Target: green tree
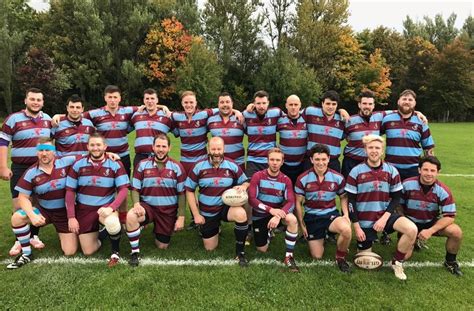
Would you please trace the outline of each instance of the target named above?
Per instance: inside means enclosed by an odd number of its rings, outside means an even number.
[[[238,0],[234,1],[214,0],[208,0],[203,11],[204,32],[204,36],[208,44],[218,55],[219,63],[224,67],[224,72],[223,83],[226,90],[232,93],[237,100],[244,101],[248,100],[248,94],[254,90],[252,82],[261,65],[262,56],[265,52],[265,46],[260,37],[261,26],[263,21],[261,14],[257,13],[260,7],[260,1],[256,0]]]
[[[343,47],[339,41],[344,34],[349,31],[343,25],[347,20],[349,14],[348,9],[349,4],[347,0],[335,0],[331,1],[321,0],[298,0],[296,12],[297,16],[294,22],[294,33],[291,41],[293,46],[297,52],[297,56],[303,63],[307,64],[315,70],[319,82],[324,89],[335,87],[335,82],[337,78],[335,74],[337,59]]]
[[[290,33],[290,29],[294,18],[292,11],[292,9],[296,2],[296,0],[270,0],[265,8],[265,18],[266,16],[265,28],[270,38],[273,51],[276,51],[280,46],[288,44],[288,37]]]
[[[319,97],[322,94],[320,85],[316,82],[316,74],[314,70],[302,64],[292,55],[286,47],[281,47],[266,59],[255,82],[257,89],[263,89],[269,92],[270,96],[270,100],[274,106],[279,106],[283,108],[287,97],[292,94],[297,94],[300,98],[304,106],[307,106],[317,102]]]
[[[222,88],[222,80],[223,68],[218,62],[216,54],[208,49],[202,42],[202,40],[194,40],[189,53],[181,66],[177,68],[176,74],[177,76],[176,88],[178,93],[187,90],[192,90],[196,93],[198,103],[204,107],[216,107],[217,96]]]
[[[454,42],[446,46],[440,54],[435,56],[435,62],[429,71],[428,94],[428,99],[432,106],[432,115],[444,121],[463,121],[468,117],[468,112],[474,108],[474,52],[468,49],[461,40],[455,40]]]
[[[470,15],[465,21],[463,25],[460,37],[460,39],[464,41],[469,49],[472,50],[474,49],[474,18]]]

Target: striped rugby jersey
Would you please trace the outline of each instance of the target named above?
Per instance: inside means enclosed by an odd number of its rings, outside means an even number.
[[[83,118],[77,122],[71,122],[66,116],[62,116],[58,125],[58,126],[52,128],[52,133],[54,138],[57,151],[56,152],[58,156],[73,155],[85,155],[88,154],[87,145],[90,135],[95,132],[95,127],[89,119]]]
[[[19,180],[15,188],[17,192],[30,196],[36,194],[39,203],[42,208],[50,210],[65,208],[65,203],[66,181],[68,171],[79,156],[65,156],[67,157],[57,158],[54,161],[54,166],[50,175],[45,172],[36,164],[27,169],[24,174]]]
[[[111,203],[114,201],[115,195],[120,189],[129,187],[129,178],[123,166],[120,161],[114,161],[107,158],[100,163],[96,163],[91,160],[89,156],[85,156],[74,163],[70,169],[66,181],[66,190],[76,192],[76,209],[98,209]]]
[[[6,142],[5,145],[12,143],[11,154],[11,160],[13,163],[25,165],[31,165],[37,162],[37,152],[36,148],[38,137],[51,137],[51,118],[47,113],[39,112],[38,117],[34,118],[27,116],[25,110],[23,110],[18,112],[10,114],[4,121],[0,135],[0,139]]]
[[[353,159],[357,161],[364,161],[367,157],[362,140],[364,136],[373,134],[374,135],[380,135],[380,131],[382,120],[386,112],[374,112],[368,119],[363,117],[359,114],[351,116],[349,121],[345,125],[345,135],[348,142],[344,149],[344,156]]]
[[[324,175],[324,180],[320,182],[314,168],[310,168],[299,176],[296,182],[295,189],[295,193],[298,195],[305,196],[304,207],[305,214],[315,215],[319,217],[323,217],[328,218],[334,215],[338,215],[336,204],[336,195],[342,196],[345,192],[344,190],[345,182],[344,177],[339,173],[329,168]]]
[[[404,214],[411,220],[416,223],[428,223],[439,218],[440,214],[444,217],[455,217],[456,213],[456,206],[451,192],[445,184],[438,180],[434,183],[429,191],[425,194],[419,181],[419,176],[415,177],[409,178],[403,182],[403,188],[401,204],[404,209]]]
[[[233,160],[240,165],[244,164],[244,158],[245,152],[243,144],[243,140],[245,129],[245,125],[240,123],[237,119],[233,113],[227,122],[225,122],[220,114],[216,114],[208,118],[207,123],[207,127],[209,131],[213,137],[220,137],[224,140],[225,146],[225,156]]]
[[[135,154],[144,153],[153,154],[153,149],[152,147],[154,138],[157,134],[161,132],[166,134],[171,131],[172,131],[174,127],[171,118],[167,117],[165,113],[161,110],[158,110],[155,115],[151,115],[145,110],[141,112],[138,111],[134,113],[131,119],[131,123],[134,128],[136,132],[135,147]]]
[[[434,141],[432,137],[428,126],[421,121],[416,115],[412,115],[408,120],[404,120],[402,116],[397,112],[385,116],[382,121],[381,133],[386,135],[386,155],[385,160],[396,167],[402,169],[406,169],[418,166],[419,158],[422,154],[422,148],[425,150],[434,148]]]
[[[229,159],[224,159],[218,168],[214,168],[209,159],[206,159],[197,163],[190,172],[185,182],[185,187],[187,191],[194,192],[198,186],[199,188],[199,204],[200,214],[207,217],[211,217],[216,215],[225,207],[221,197],[224,191],[238,185],[240,185],[247,181],[248,179],[238,164]]]
[[[289,166],[296,166],[302,163],[306,154],[308,133],[306,123],[302,115],[300,115],[296,120],[296,124],[287,116],[283,116],[278,119],[277,126],[277,130],[280,135],[279,142],[279,146],[285,156],[284,159],[285,164]]]
[[[269,212],[270,208],[275,208],[284,210],[287,214],[293,211],[295,206],[295,197],[291,180],[287,176],[280,172],[277,176],[269,176],[267,169],[257,172],[252,176],[248,190],[249,196],[249,203],[253,209],[253,220],[256,220],[267,217],[272,215]]]
[[[185,193],[184,184],[186,177],[184,169],[180,163],[168,157],[162,168],[159,168],[154,158],[145,159],[140,162],[134,172],[132,182],[132,189],[140,193],[140,201],[144,202],[152,207],[171,214],[176,214],[178,207],[178,195]]]
[[[330,155],[331,159],[336,159],[340,156],[341,150],[340,142],[344,139],[344,123],[339,114],[335,114],[333,118],[330,121],[324,114],[321,108],[312,106],[304,108],[302,116],[306,121],[308,133],[308,139],[307,150],[309,151],[316,144],[323,144],[328,146],[330,150]]]
[[[84,118],[90,119],[96,128],[97,132],[104,136],[107,144],[107,151],[110,152],[117,153],[121,158],[129,154],[129,148],[127,134],[132,131],[130,123],[132,115],[139,109],[135,106],[119,107],[114,117],[109,111],[106,110],[106,105],[104,107],[88,111],[83,114]]]
[[[250,112],[244,111],[243,113],[247,127],[246,129],[246,133],[248,137],[248,142],[247,161],[257,163],[267,163],[267,154],[270,149],[276,147],[276,128],[278,120],[284,114],[279,107],[273,107],[268,109],[264,117],[260,119],[255,112]]]
[[[385,162],[379,168],[375,169],[371,168],[366,162],[363,162],[353,168],[349,174],[346,181],[345,191],[357,195],[355,210],[357,214],[361,228],[372,228],[376,221],[385,213],[390,201],[390,193],[396,192],[402,190],[402,186],[399,174],[395,167]]]

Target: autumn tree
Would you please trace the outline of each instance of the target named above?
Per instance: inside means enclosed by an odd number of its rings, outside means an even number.
[[[145,60],[145,67],[144,71],[146,76],[150,82],[158,82],[159,96],[164,99],[170,100],[175,98],[176,91],[177,69],[185,60],[187,55],[190,51],[192,44],[192,36],[186,31],[181,23],[175,17],[163,19],[160,23],[156,23],[151,26],[146,36],[144,44],[139,48],[139,53]]]

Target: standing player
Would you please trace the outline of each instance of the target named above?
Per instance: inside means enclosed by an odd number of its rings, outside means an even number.
[[[244,250],[246,237],[248,229],[247,220],[247,215],[243,207],[239,206],[228,206],[223,204],[221,197],[224,191],[232,187],[240,191],[247,191],[249,184],[244,173],[236,163],[230,160],[224,158],[224,143],[221,137],[212,137],[209,142],[209,154],[208,159],[198,162],[190,172],[185,183],[187,199],[196,224],[200,225],[200,229],[205,249],[209,251],[213,250],[218,246],[220,222],[222,221],[235,223],[234,231],[236,242],[236,258],[239,262],[240,266],[244,267],[248,265]],[[195,191],[199,186],[199,206],[196,199]]]
[[[417,231],[416,226],[407,218],[394,213],[396,208],[399,204],[402,188],[399,174],[395,168],[382,160],[384,143],[382,138],[377,135],[368,135],[363,138],[364,147],[368,157],[367,161],[360,164],[353,168],[348,176],[345,189],[349,196],[349,208],[351,220],[353,222],[359,251],[371,250],[373,242],[377,238],[377,233],[383,230],[389,234],[396,231],[401,235],[398,241],[397,248],[392,260],[392,268],[396,277],[401,280],[406,280],[403,264],[406,254],[410,252],[415,242]]]
[[[307,139],[308,133],[305,120],[300,113],[301,106],[301,102],[298,96],[292,95],[287,98],[285,106],[287,110],[287,115],[279,118],[277,125],[277,130],[280,134],[280,138],[279,142],[280,148],[284,154],[284,163],[280,170],[289,177],[294,185],[299,175],[304,172],[304,160],[307,150]]]
[[[272,148],[267,155],[269,168],[255,173],[251,180],[249,188],[249,202],[253,209],[253,223],[254,237],[257,250],[263,252],[267,251],[270,243],[269,232],[277,227],[281,221],[285,222],[287,226],[285,237],[286,252],[284,260],[284,264],[293,272],[298,272],[299,269],[294,260],[293,252],[298,233],[298,226],[296,217],[292,214],[295,204],[295,198],[292,184],[290,179],[280,171],[282,165],[284,160],[284,153],[278,148]]]
[[[159,133],[155,138],[153,143],[154,157],[142,160],[137,166],[134,172],[132,183],[132,198],[134,205],[127,215],[127,233],[131,246],[132,251],[129,263],[133,266],[138,266],[139,262],[139,240],[141,231],[140,226],[152,222],[154,223],[155,243],[159,249],[166,249],[170,242],[173,231],[180,231],[184,226],[186,201],[185,200],[184,183],[186,178],[184,169],[180,163],[170,158],[168,154],[171,148],[169,137],[163,133]]]
[[[415,223],[418,230],[418,239],[424,243],[433,236],[440,236],[447,237],[445,246],[446,252],[444,265],[448,271],[457,276],[463,276],[456,259],[462,240],[462,229],[455,223],[456,207],[452,193],[446,185],[437,179],[441,166],[440,160],[433,156],[427,156],[420,159],[419,166],[419,170],[420,176],[407,179],[403,182],[403,186],[402,205],[405,216]],[[411,256],[411,251],[407,254],[407,258]]]
[[[158,102],[158,96],[156,90],[152,89],[146,89],[143,96],[143,100],[145,107],[145,111],[138,111],[134,113],[131,119],[131,123],[136,132],[135,145],[135,155],[133,168],[135,168],[141,160],[153,156],[153,141],[157,134],[162,133],[168,134],[173,128],[171,118],[169,118],[163,110],[159,109]]]
[[[68,220],[64,201],[66,180],[67,172],[69,168],[75,161],[76,157],[72,156],[60,158],[55,158],[55,148],[51,139],[47,138],[40,138],[36,147],[37,153],[38,164],[29,168],[19,180],[14,190],[19,191],[18,201],[21,208],[12,215],[11,221],[12,229],[22,247],[22,254],[17,257],[14,262],[7,266],[8,269],[14,269],[19,268],[28,263],[32,260],[30,241],[30,223],[36,226],[43,226],[52,223],[55,227],[58,234],[64,255],[71,256],[76,253],[78,243],[76,234],[69,232],[68,227]],[[33,207],[31,200],[33,194],[37,195],[39,203],[39,208]]]
[[[12,199],[13,212],[19,209],[18,198],[18,191],[14,189],[19,179],[29,167],[37,161],[36,151],[37,139],[40,137],[51,137],[51,120],[50,116],[42,112],[44,101],[43,94],[41,90],[34,88],[27,89],[24,102],[26,106],[24,110],[12,114],[7,117],[4,122],[0,134],[0,178],[4,180],[9,180]],[[32,226],[31,231],[32,238],[31,245],[35,248],[43,248],[44,244],[38,237],[39,228]],[[21,251],[21,245],[17,240],[9,252],[12,257],[18,255]],[[8,150],[9,143],[12,143],[11,154],[11,169],[7,166]]]
[[[207,128],[213,137],[220,137],[224,140],[225,148],[225,157],[234,160],[244,171],[245,167],[244,158],[245,152],[243,144],[243,138],[245,129],[244,124],[238,120],[233,111],[233,101],[231,95],[226,92],[222,92],[218,98],[218,105],[219,113],[208,118],[207,123]]]
[[[90,134],[95,133],[95,128],[91,121],[81,116],[84,110],[82,99],[77,95],[73,95],[67,100],[67,104],[66,106],[67,112],[66,116],[61,117],[57,127],[52,127],[53,138],[54,136],[57,151],[57,155],[61,156],[68,155],[83,155],[87,154],[87,144]]]
[[[298,177],[295,187],[296,199],[296,214],[304,236],[308,241],[309,249],[312,257],[316,259],[321,259],[324,253],[324,239],[329,232],[340,235],[337,240],[336,263],[341,272],[350,273],[350,267],[346,260],[347,255],[352,233],[350,223],[348,216],[348,203],[347,196],[344,190],[345,181],[342,175],[328,167],[330,160],[330,153],[329,149],[326,145],[316,144],[310,149],[310,157],[313,167],[306,171]],[[341,204],[342,216],[337,210],[335,198],[338,194]]]
[[[425,155],[434,155],[434,141],[430,133],[429,127],[421,121],[419,117],[414,113],[416,104],[416,95],[414,91],[410,90],[404,90],[400,95],[398,102],[398,113],[389,114],[384,117],[382,121],[381,133],[385,133],[387,141],[386,156],[385,161],[396,167],[400,174],[401,180],[418,175],[418,161],[422,153],[423,148]]]
[[[329,167],[335,171],[340,172],[340,167],[339,158],[341,151],[340,143],[344,138],[344,123],[340,115],[336,113],[340,98],[337,92],[330,90],[323,94],[322,99],[321,108],[311,106],[304,109],[303,113],[303,117],[306,121],[308,133],[308,143],[307,147],[308,153],[315,144],[323,144],[328,146],[330,151],[330,158]],[[305,167],[309,168],[312,166],[308,157],[306,161]],[[345,115],[348,112],[343,111]]]
[[[69,230],[79,235],[79,240],[83,253],[87,256],[96,252],[100,246],[98,238],[99,223],[104,224],[109,234],[112,246],[112,254],[109,261],[109,266],[113,266],[119,262],[120,225],[116,211],[126,198],[128,193],[129,179],[127,174],[121,163],[108,159],[105,154],[107,146],[103,137],[99,133],[95,133],[90,136],[88,144],[89,155],[76,161],[69,171],[66,183],[66,202]]]

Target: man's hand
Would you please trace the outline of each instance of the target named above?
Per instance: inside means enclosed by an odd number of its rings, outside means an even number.
[[[174,230],[175,231],[181,231],[184,227],[185,217],[183,216],[179,216],[176,221],[175,223]]]
[[[423,122],[423,124],[427,125],[428,124],[428,120],[426,116],[422,113],[419,111],[415,111],[414,114],[418,116],[417,117]]]
[[[10,168],[6,167],[2,167],[4,168],[0,168],[0,177],[1,179],[6,181],[10,180],[12,176],[12,172]]]
[[[286,217],[286,213],[281,209],[271,208],[269,212],[271,215],[276,216],[282,219],[285,219]]]
[[[62,114],[55,114],[52,118],[51,123],[52,127],[58,127],[58,126],[60,122],[61,117],[65,116]]]
[[[32,225],[37,227],[41,227],[41,226],[45,225],[46,221],[46,219],[41,215],[42,214],[38,215],[33,212],[32,215],[28,215],[28,216],[30,220]]]
[[[342,108],[338,110],[339,113],[341,117],[344,121],[344,122],[348,122],[350,120],[350,116],[348,112],[344,109],[343,110]]]
[[[195,224],[200,225],[206,224],[205,223],[205,219],[202,215],[198,214],[200,215],[196,215],[195,214],[194,219]]]
[[[118,154],[110,152],[106,152],[106,155],[110,160],[117,161],[121,160],[120,156]]]
[[[139,204],[141,203],[135,203],[132,209],[130,210],[134,213],[135,213],[138,218],[144,216],[146,212],[144,208]]]
[[[115,211],[110,207],[102,207],[98,209],[97,213],[98,213],[100,217],[105,218],[112,214]]]
[[[418,235],[418,239],[425,242],[426,241],[431,238],[431,237],[433,234],[430,229],[424,229],[423,231],[422,229]]]
[[[234,186],[233,189],[237,190],[239,192],[245,192],[247,191],[247,187],[242,185],[237,185],[239,186]]]
[[[140,107],[139,105],[137,111],[139,112],[143,112],[146,108],[146,106],[145,105],[141,105]]]
[[[72,233],[79,234],[79,228],[80,230],[79,224],[76,218],[69,218],[68,221],[68,227],[70,232]]]
[[[384,215],[378,220],[377,220],[373,226],[373,229],[378,232],[382,232],[386,225],[388,218],[389,217]]]
[[[308,238],[308,234],[306,226],[304,223],[301,223],[301,230],[303,234],[303,236],[306,240]]]
[[[267,227],[269,228],[267,229],[274,229],[279,225],[280,221],[281,218],[278,216],[273,216],[268,223]]]
[[[366,236],[364,231],[362,229],[358,223],[354,225],[354,228],[356,236],[357,241],[362,242],[366,240]]]
[[[246,108],[246,111],[250,113],[254,111],[255,110],[255,106],[254,103],[250,103]]]

